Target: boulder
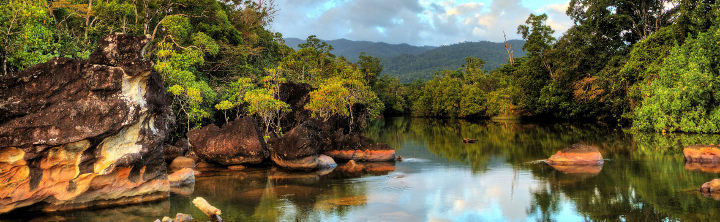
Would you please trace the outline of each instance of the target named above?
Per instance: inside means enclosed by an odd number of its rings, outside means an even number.
[[[319,121],[307,121],[302,124],[292,129],[282,137],[273,140],[272,145],[273,149],[272,160],[275,164],[283,168],[293,170],[311,170],[317,168],[317,158],[325,143],[326,138],[321,135],[322,131],[319,124]]]
[[[686,162],[691,162],[691,163],[695,162],[700,163],[716,163],[720,164],[720,146],[716,145],[694,145],[683,148],[683,153],[685,157]]]
[[[548,159],[547,163],[551,165],[602,165],[604,161],[598,147],[596,146],[581,144],[574,144],[559,151]]]
[[[193,170],[189,168],[186,168],[176,171],[168,176],[169,184],[172,187],[177,187],[185,185],[194,184],[195,182],[194,170]]]
[[[324,153],[334,159],[347,161],[348,160],[375,162],[394,161],[396,157],[394,149],[385,144],[374,144],[372,145],[367,145],[366,148],[347,149],[343,149],[331,150]]]
[[[699,191],[704,192],[702,193],[707,193],[720,192],[720,179],[714,179],[710,181],[705,183],[700,187]]]
[[[43,211],[54,211],[135,203],[168,197],[168,179],[162,146],[175,122],[169,99],[163,86],[162,79],[153,69],[152,63],[142,57],[141,52],[149,41],[147,37],[112,34],[100,40],[97,48],[86,61],[66,58],[56,58],[42,64],[38,64],[18,73],[0,77],[0,213],[32,205]]]
[[[321,169],[326,169],[335,168],[337,165],[333,158],[326,155],[321,155],[317,158],[318,164],[318,168]]]
[[[386,144],[379,143],[377,144],[371,140],[357,133],[343,134],[336,133],[335,135],[331,136],[331,143],[324,153],[324,154],[329,156],[336,160],[346,161],[350,160],[375,162],[390,161],[395,161],[395,150]]]
[[[198,157],[205,161],[225,165],[252,164],[258,164],[267,158],[268,154],[264,140],[261,135],[254,119],[250,117],[244,117],[235,120],[225,125],[221,128],[212,124],[202,128],[189,131],[187,135],[191,148]]]
[[[193,159],[181,156],[174,159],[169,166],[169,168],[171,171],[175,171],[180,170],[186,168],[195,168],[196,166],[195,162]]]

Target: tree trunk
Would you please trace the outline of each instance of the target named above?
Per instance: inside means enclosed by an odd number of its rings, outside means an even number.
[[[7,56],[6,58],[4,51],[3,53],[3,75],[7,75]]]

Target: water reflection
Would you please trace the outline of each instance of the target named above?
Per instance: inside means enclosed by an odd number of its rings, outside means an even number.
[[[167,201],[124,208],[45,215],[40,218],[58,221],[101,221],[108,218],[119,218],[123,221],[148,221],[178,212],[189,213],[198,218],[205,218],[191,203],[192,197],[202,196],[223,211],[223,218],[230,221],[547,221],[626,220],[630,221],[669,220],[699,221],[710,220],[719,216],[720,201],[702,196],[695,190],[703,183],[717,177],[720,166],[685,164],[681,147],[698,143],[718,143],[720,135],[699,135],[638,133],[604,126],[560,124],[545,125],[504,122],[477,122],[397,118],[374,123],[366,133],[369,137],[397,148],[404,161],[396,163],[358,163],[352,166],[342,164],[331,172],[292,173],[274,169],[248,169],[241,171],[216,170],[199,176],[193,189],[174,194]],[[584,143],[598,146],[606,160],[603,166],[553,167],[539,161],[574,143]],[[477,138],[477,143],[464,144],[462,138]],[[26,216],[21,221],[33,219]]]

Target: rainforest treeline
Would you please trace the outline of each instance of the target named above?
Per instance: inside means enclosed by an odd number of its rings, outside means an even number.
[[[296,51],[285,44],[281,34],[267,30],[279,8],[270,0],[6,0],[0,3],[0,57],[2,61],[2,75],[11,75],[33,65],[57,57],[86,59],[102,37],[117,32],[149,36],[150,44],[143,52],[145,57],[152,60],[173,100],[173,105],[178,121],[177,136],[191,129],[212,123],[222,124],[239,116],[252,115],[263,123],[266,136],[282,134],[279,122],[292,108],[278,97],[284,83],[309,84],[313,89],[309,103],[304,107],[317,117],[326,120],[335,115],[346,116],[351,121],[366,121],[355,114],[361,111],[363,117],[408,114],[416,116],[448,118],[482,118],[500,116],[518,116],[567,121],[599,121],[617,123],[640,130],[672,132],[720,133],[720,4],[714,1],[664,0],[572,0],[566,13],[575,24],[559,38],[546,22],[548,16],[531,14],[515,31],[527,42],[521,47],[527,55],[516,58],[508,55],[508,63],[492,71],[483,70],[484,61],[468,57],[463,68],[438,72],[430,81],[401,84],[397,79],[382,75],[383,67],[379,59],[362,54],[355,63],[331,54],[332,47],[311,35]]]

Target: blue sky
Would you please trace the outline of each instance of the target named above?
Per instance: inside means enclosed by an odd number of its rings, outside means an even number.
[[[517,39],[521,37],[516,33],[517,26],[523,23],[530,13],[547,13],[549,17],[548,24],[552,26],[558,36],[564,32],[572,25],[572,21],[564,14],[569,0],[399,0],[275,0],[279,10],[271,27],[273,31],[281,32],[286,37],[304,38],[313,34],[320,38],[329,40],[343,38],[354,40],[361,40],[394,43],[406,43],[414,45],[444,45],[467,41],[478,41],[485,40],[498,42],[503,40],[503,31],[507,34],[509,39]]]

